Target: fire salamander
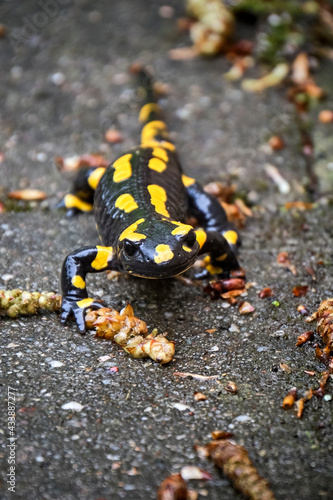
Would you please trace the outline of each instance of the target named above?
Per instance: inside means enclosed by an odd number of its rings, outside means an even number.
[[[63,295],[61,321],[64,325],[70,316],[74,316],[80,332],[85,332],[85,309],[106,307],[103,303],[88,296],[86,288],[86,274],[114,270],[145,278],[170,278],[190,269],[199,254],[208,254],[205,259],[207,273],[221,275],[239,267],[235,254],[238,242],[238,234],[228,223],[225,211],[214,197],[209,194],[192,178],[182,174],[175,147],[170,137],[160,109],[155,99],[152,78],[143,69],[140,73],[140,83],[145,95],[139,118],[142,125],[140,145],[122,154],[107,168],[91,168],[81,169],[70,194],[65,195],[62,205],[68,209],[68,215],[94,210],[96,225],[102,244],[83,247],[69,254],[63,263],[61,281]],[[188,215],[195,215],[201,227],[196,230],[185,222]]]

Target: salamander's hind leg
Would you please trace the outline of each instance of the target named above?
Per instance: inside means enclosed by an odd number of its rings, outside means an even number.
[[[116,261],[112,247],[94,246],[90,247],[83,247],[75,251],[67,256],[63,264],[61,276],[61,284],[63,296],[61,310],[61,321],[64,325],[70,316],[74,315],[75,320],[81,333],[85,333],[85,310],[89,308],[96,309],[106,306],[101,302],[88,297],[85,280],[87,273],[93,273],[115,269],[115,265]]]
[[[105,167],[82,167],[79,171],[77,176],[73,184],[71,192],[65,195],[62,201],[58,204],[58,208],[67,208],[67,217],[71,217],[79,213],[86,212],[91,212],[93,208],[94,193],[98,185],[101,178],[105,171]]]
[[[194,215],[203,229],[196,231],[198,240],[201,247],[200,254],[206,253],[210,254],[205,258],[206,268],[209,274],[228,274],[230,270],[240,268],[236,256],[240,242],[237,233],[227,219],[226,213],[223,208],[215,197],[205,192],[201,185],[191,178],[184,175],[182,177],[189,199],[189,205],[190,213]]]

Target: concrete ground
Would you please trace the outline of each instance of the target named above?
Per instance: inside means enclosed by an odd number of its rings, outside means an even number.
[[[112,342],[94,339],[93,331],[82,337],[72,324],[62,327],[56,314],[1,319],[2,467],[1,498],[60,500],[88,499],[154,500],[159,483],[168,475],[191,463],[212,472],[213,481],[192,483],[200,498],[233,500],[242,498],[210,461],[198,457],[192,446],[207,444],[214,429],[232,431],[237,442],[245,446],[261,475],[269,481],[277,499],[310,500],[333,499],[332,400],[328,397],[307,402],[302,420],[280,406],[289,389],[295,385],[302,396],[309,387],[316,387],[324,366],[316,360],[312,342],[296,349],[296,337],[310,328],[296,310],[301,303],[313,312],[322,300],[332,296],[332,208],[326,195],[311,212],[285,211],[284,202],[305,199],[306,168],[299,152],[299,134],[293,108],[287,101],[285,88],[275,88],[261,95],[246,94],[237,83],[227,83],[222,76],[231,66],[224,58],[173,61],[168,58],[169,49],[189,44],[188,35],[177,30],[175,18],[184,15],[182,2],[169,1],[176,11],[172,19],[161,18],[158,8],[166,2],[137,0],[112,1],[53,0],[54,11],[45,15],[44,1],[6,1],[0,9],[9,34],[1,40],[1,148],[6,160],[1,164],[1,194],[28,186],[46,191],[48,199],[40,204],[15,204],[15,210],[1,213],[0,288],[59,291],[59,274],[64,257],[78,247],[98,242],[92,215],[70,220],[54,208],[69,187],[71,176],[57,171],[53,158],[101,150],[109,159],[136,143],[138,105],[127,69],[137,59],[153,67],[160,81],[169,84],[169,92],[161,102],[179,150],[185,172],[203,182],[232,179],[253,204],[253,216],[241,232],[243,243],[240,259],[249,280],[255,282],[246,299],[257,309],[251,316],[240,316],[237,307],[228,307],[222,300],[212,301],[201,289],[188,287],[175,280],[158,282],[132,278],[109,282],[104,274],[89,278],[89,293],[120,309],[129,300],[136,315],[177,343],[175,359],[163,367],[148,360],[134,360]],[[332,191],[332,125],[317,124],[318,106],[311,114],[316,145],[316,166],[322,190]],[[8,470],[7,385],[16,389],[16,493],[11,493],[6,482]],[[264,164],[273,163],[292,186],[289,194],[282,195],[265,173]],[[281,152],[269,155],[263,145],[274,132],[284,136],[287,147]],[[109,145],[103,140],[104,131],[113,125],[125,136],[123,144]],[[280,251],[287,251],[298,272],[297,277],[275,263]],[[316,78],[329,94],[332,80],[332,68],[324,63]],[[219,376],[206,381],[174,376],[174,371]],[[269,299],[258,299],[258,291],[268,286],[274,290],[279,307]],[[309,285],[307,296],[296,299],[291,292],[295,285]],[[72,400],[84,406],[80,411],[63,410],[62,406]],[[237,384],[239,393],[233,396],[224,389],[229,379]],[[197,403],[192,396],[196,390],[205,394],[208,400]],[[316,281],[306,272],[306,266],[315,269]],[[280,368],[280,362],[290,366],[290,374]],[[321,107],[332,107],[332,95]],[[313,370],[317,374],[311,378],[303,370]],[[332,379],[326,393],[333,394]],[[175,403],[187,405],[181,412]],[[107,362],[98,359],[109,354]],[[109,369],[118,366],[117,374]]]

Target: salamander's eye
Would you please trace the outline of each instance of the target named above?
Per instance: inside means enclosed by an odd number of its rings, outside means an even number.
[[[192,248],[194,245],[196,240],[196,236],[193,230],[186,235],[186,239],[184,243],[190,248]]]
[[[133,257],[138,251],[139,250],[139,246],[136,244],[128,240],[125,240],[124,243],[123,250],[124,254],[128,257]]]

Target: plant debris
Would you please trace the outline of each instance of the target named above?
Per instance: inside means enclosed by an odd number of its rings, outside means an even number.
[[[296,297],[301,297],[306,295],[309,289],[309,286],[295,286],[292,291],[293,295]]]
[[[157,500],[187,500],[187,494],[188,492],[186,483],[180,474],[174,474],[167,477],[161,484],[158,490],[157,495]]]
[[[314,206],[314,204],[301,201],[294,201],[292,202],[286,202],[285,204],[285,208],[288,210],[295,208],[296,209],[304,211],[305,210],[312,210]]]
[[[191,377],[195,379],[201,380],[205,380],[216,379],[220,377],[218,375],[210,376],[205,376],[203,375],[186,372],[174,372],[172,376],[185,378],[187,377]]]
[[[322,301],[317,311],[310,316],[311,317],[306,318],[306,322],[310,322],[316,320],[318,321],[317,326],[317,331],[325,345],[324,349],[320,349],[318,345],[316,348],[316,357],[328,367],[330,373],[333,373],[333,356],[330,355],[333,348],[333,298]]]
[[[269,140],[269,144],[272,149],[272,150],[276,151],[281,150],[285,147],[285,144],[283,140],[280,136],[272,136]]]
[[[228,392],[233,394],[237,394],[238,393],[238,389],[237,385],[233,382],[232,381],[228,381],[227,385],[224,389]]]
[[[234,29],[234,16],[221,0],[187,0],[186,6],[188,14],[198,21],[193,23],[190,28],[190,34],[195,47],[200,54],[207,56],[211,56],[217,54],[225,47],[226,43],[232,34]]]
[[[261,477],[249,458],[247,450],[243,447],[228,439],[210,442],[206,447],[210,457],[214,462],[232,482],[232,485],[246,497],[252,500],[274,500],[275,496],[271,490],[267,481]]]
[[[12,318],[16,318],[20,315],[30,315],[38,313],[40,310],[57,311],[60,309],[62,300],[61,296],[51,292],[29,292],[18,289],[14,289],[12,290],[0,290],[0,316],[8,316]]]
[[[148,334],[146,323],[134,316],[132,307],[128,304],[121,312],[107,308],[103,308],[87,312],[86,317],[86,323],[88,328],[96,328],[96,337],[111,339],[121,346],[126,352],[136,359],[148,357],[162,364],[170,362],[175,352],[174,342],[167,340],[164,335],[156,335],[154,330],[152,334]]]
[[[233,437],[233,433],[220,430],[214,430],[216,431],[212,431],[211,435],[214,440],[227,439]]]
[[[239,310],[240,314],[244,315],[245,314],[249,314],[255,311],[255,308],[248,302],[244,301],[239,304]]]
[[[329,110],[323,110],[319,113],[318,118],[319,122],[324,123],[333,123],[333,111]]]
[[[88,309],[85,320],[88,328],[96,328],[96,337],[100,337],[113,340],[117,343],[127,352],[135,358],[149,357],[154,360],[162,364],[168,363],[172,358],[175,351],[174,342],[167,340],[164,335],[157,335],[157,330],[153,330],[152,334],[148,334],[146,323],[134,316],[132,307],[128,304],[121,312],[107,308],[103,308],[92,311]],[[29,292],[18,289],[12,290],[0,290],[0,316],[7,316],[15,318],[21,315],[28,315],[35,314],[41,310],[46,310],[54,312],[60,310],[62,297],[52,292]]]
[[[203,469],[197,467],[192,465],[188,465],[190,466],[186,466],[182,467],[180,474],[185,481],[192,480],[210,480],[212,479],[212,475]]]
[[[273,297],[274,295],[274,293],[271,288],[267,287],[266,287],[259,292],[258,297],[262,299],[264,298]]]
[[[124,141],[124,137],[122,135],[117,129],[111,128],[107,130],[104,135],[104,139],[108,142],[112,143],[112,144],[116,143],[120,143]]]
[[[297,391],[296,387],[293,387],[288,393],[285,397],[282,404],[283,409],[288,409],[292,408],[293,405],[296,400],[297,396]]]
[[[66,171],[75,171],[82,167],[100,167],[107,168],[111,163],[101,155],[96,153],[92,153],[90,154],[86,154],[80,155],[64,158],[60,156],[55,157],[55,160],[57,167],[61,172]]]
[[[276,65],[272,71],[266,75],[258,79],[244,79],[242,82],[242,87],[245,91],[257,93],[265,90],[270,87],[276,86],[283,82],[288,75],[289,71],[289,65],[283,62]]]
[[[314,332],[312,331],[306,331],[297,338],[296,346],[300,346],[309,341],[313,339],[314,335]]]
[[[202,393],[198,392],[194,392],[194,397],[195,401],[199,401],[198,402],[207,400],[207,396],[206,396]]]
[[[24,189],[12,191],[8,193],[8,197],[11,199],[29,201],[41,201],[46,199],[47,197],[46,193],[43,191],[31,188],[27,188],[25,189]]]
[[[280,252],[277,258],[277,262],[280,266],[288,268],[292,273],[295,277],[297,275],[297,271],[295,267],[290,261],[289,256],[287,252]]]
[[[305,306],[301,305],[299,305],[297,309],[298,312],[304,316],[308,316],[310,313],[310,312]]]
[[[275,165],[267,164],[265,166],[265,171],[268,177],[270,177],[272,180],[277,186],[281,194],[288,194],[290,190],[290,186],[289,182],[284,179]]]

